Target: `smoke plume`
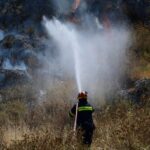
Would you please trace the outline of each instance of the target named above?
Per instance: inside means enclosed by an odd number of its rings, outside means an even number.
[[[59,65],[61,69],[59,70],[63,70],[63,77],[70,77],[75,79],[77,84],[78,90],[85,90],[89,92],[92,96],[94,95],[98,97],[102,97],[120,87],[120,82],[122,78],[123,73],[125,69],[126,51],[130,45],[130,32],[124,27],[112,27],[109,31],[97,28],[97,29],[90,30],[87,28],[81,29],[72,24],[68,23],[63,23],[57,19],[49,20],[45,18],[44,21],[44,25],[48,33],[49,37],[53,39],[59,51],[59,54],[57,60],[59,59]]]

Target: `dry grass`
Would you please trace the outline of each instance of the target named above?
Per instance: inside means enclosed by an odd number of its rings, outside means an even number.
[[[144,62],[143,65],[139,65],[135,66],[133,70],[132,71],[131,78],[136,79],[149,78],[150,78],[150,64],[145,64]]]
[[[4,132],[3,139],[7,145],[8,145],[12,144],[14,140],[18,141],[23,140],[23,136],[26,134],[30,134],[32,132],[25,126],[19,126],[21,127],[18,126],[16,127],[9,127],[2,132]]]
[[[72,83],[67,82],[63,83],[57,82],[56,86],[53,83],[53,88],[49,88],[47,93],[43,100],[39,103],[34,103],[30,106],[27,101],[21,100],[13,100],[0,103],[0,119],[1,123],[0,134],[0,150],[66,150],[81,150],[86,149],[75,140],[72,136],[73,120],[69,119],[68,112],[72,105],[72,101],[71,99],[74,94],[73,89]],[[150,150],[150,137],[149,139],[150,131],[150,99],[147,98],[145,103],[139,105],[133,104],[131,102],[123,100],[114,102],[113,104],[106,104],[103,106],[97,101],[102,101],[98,99],[95,104],[97,108],[94,114],[94,118],[96,126],[91,149],[94,150],[131,150],[129,149],[138,150]]]
[[[150,29],[143,26],[139,24],[135,26],[135,33],[134,31],[135,35],[135,41],[134,48],[136,52],[137,57],[143,58],[148,61],[150,60],[150,42],[149,44],[150,38]]]
[[[85,149],[80,145],[72,137],[72,122],[67,115],[70,105],[66,105],[65,103],[49,103],[43,102],[45,103],[39,105],[34,108],[35,113],[32,119],[32,124],[29,123],[29,121],[24,120],[24,126],[18,125],[17,124],[16,128],[8,127],[7,130],[3,127],[0,131],[2,136],[3,131],[3,136],[1,138],[1,148],[3,144],[3,149],[12,150],[47,150],[80,150]],[[96,111],[94,115],[95,122],[96,128],[94,135],[93,142],[91,149],[94,150],[127,150],[131,149],[140,150],[150,150],[150,137],[149,139],[150,131],[150,98],[145,105],[144,103],[142,106],[138,106],[129,102],[121,101],[115,103],[111,105],[106,105],[102,107],[101,111]]]
[[[99,113],[96,120],[99,120],[98,124],[99,128],[96,133],[96,137],[97,137],[94,143],[95,146],[98,147],[97,146],[108,149],[126,150],[131,149],[149,149],[150,143],[149,134],[150,136],[150,131],[149,127],[150,123],[150,115],[149,117],[150,111],[149,104],[146,105],[142,107],[137,107],[125,102],[121,102],[112,106],[107,106],[100,115]]]
[[[134,39],[133,46],[132,46],[130,51],[131,55],[131,64],[130,68],[131,72],[130,76],[133,78],[137,79],[144,78],[150,78],[150,63],[149,65],[150,59],[150,29],[143,26],[144,25],[137,24],[134,28],[134,36],[133,34]]]

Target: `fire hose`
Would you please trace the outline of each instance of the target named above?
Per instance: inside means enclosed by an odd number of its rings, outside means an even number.
[[[75,134],[77,126],[77,122],[78,112],[78,102],[76,105],[76,110],[74,123],[74,129],[73,127],[74,134]]]

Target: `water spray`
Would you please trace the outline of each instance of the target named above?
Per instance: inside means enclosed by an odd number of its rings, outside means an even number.
[[[78,47],[78,43],[79,42],[75,41],[76,44],[74,48],[73,49],[74,55],[75,69],[75,73],[76,81],[78,89],[78,92],[81,92],[82,87],[81,86],[81,80],[80,75],[81,71],[80,73],[81,69],[80,68],[81,66],[79,58],[79,52],[80,48]]]
[[[97,20],[95,23],[98,29],[89,30],[89,29],[88,26],[95,27],[89,22],[87,27],[81,28],[76,27],[76,25],[66,22],[62,22],[56,19],[49,20],[44,17],[44,27],[46,28],[47,32],[51,39],[53,39],[54,43],[57,47],[59,54],[57,57],[60,63],[54,67],[60,67],[63,71],[62,75],[65,77],[70,77],[75,79],[79,93],[84,89],[85,89],[91,93],[90,95],[96,97],[100,99],[104,99],[105,95],[113,93],[118,88],[126,66],[125,67],[126,55],[126,51],[131,44],[130,33],[128,29],[121,26],[117,26],[117,28],[111,26],[111,33],[103,27],[101,27],[102,23]],[[51,63],[51,60],[48,61]]]
[[[68,30],[68,27],[63,25],[60,21],[56,20],[50,21],[45,17],[43,17],[44,23],[45,26],[49,34],[49,35],[53,37],[55,41],[59,43],[59,48],[63,50],[66,49],[70,49],[73,57],[74,67],[75,76],[78,90],[78,92],[80,92],[82,88],[81,83],[81,65],[80,61],[79,54],[81,51],[81,49],[79,45],[78,36],[74,30],[75,29],[72,29]],[[65,37],[71,41],[63,42],[62,39],[61,34],[67,36]]]

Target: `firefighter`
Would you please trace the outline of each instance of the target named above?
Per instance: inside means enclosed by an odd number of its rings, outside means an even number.
[[[92,114],[94,111],[93,107],[88,103],[87,98],[87,94],[89,93],[85,92],[80,92],[78,95],[77,100],[78,98],[78,107],[75,106],[77,105],[77,104],[73,106],[69,113],[70,117],[75,117],[76,113],[76,109],[77,107],[77,132],[79,131],[81,134],[82,139],[82,143],[88,146],[90,146],[92,142],[93,130],[94,132],[95,126],[93,122]]]

